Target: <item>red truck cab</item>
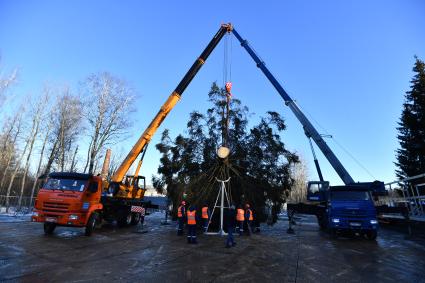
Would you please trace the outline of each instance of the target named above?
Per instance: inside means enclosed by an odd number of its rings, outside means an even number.
[[[46,182],[39,191],[35,204],[32,219],[33,222],[44,222],[44,230],[46,234],[52,234],[56,226],[85,227],[85,235],[90,235],[95,227],[99,212],[104,208],[100,201],[102,192],[102,181],[101,177],[89,175],[90,174],[70,173],[61,172],[59,173],[50,173]]]

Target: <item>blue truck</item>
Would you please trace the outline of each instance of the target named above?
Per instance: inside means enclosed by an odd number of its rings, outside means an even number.
[[[319,224],[322,229],[328,229],[333,236],[348,234],[355,234],[362,235],[371,240],[376,240],[378,228],[377,212],[373,200],[373,188],[365,186],[365,183],[360,186],[353,185],[339,186],[333,186],[325,189],[319,199],[320,202],[315,205],[320,208],[313,211],[316,216]],[[310,192],[308,198],[312,201],[316,197]],[[309,212],[308,207],[304,212]]]
[[[340,233],[355,233],[364,235],[367,238],[373,240],[377,237],[378,223],[376,215],[377,215],[371,192],[367,190],[358,189],[347,186],[339,187],[331,187],[328,193],[328,201],[327,222],[332,235],[336,236]]]
[[[378,196],[386,194],[384,183],[379,181],[359,183],[354,180],[327,144],[323,137],[315,128],[301,110],[297,104],[284,89],[280,83],[268,69],[265,64],[251,47],[247,41],[243,39],[233,27],[232,32],[254,61],[256,65],[263,73],[274,87],[301,124],[309,141],[314,158],[314,161],[320,181],[309,182],[308,187],[307,203],[288,204],[288,215],[291,216],[294,212],[312,214],[316,215],[320,227],[328,229],[334,236],[344,232],[349,232],[360,233],[371,239],[376,239],[378,226],[377,219],[377,209],[374,205],[373,199]],[[313,141],[324,155],[344,183],[342,186],[329,186],[329,182],[324,180],[314,150]],[[291,224],[293,220],[289,216],[289,221]]]

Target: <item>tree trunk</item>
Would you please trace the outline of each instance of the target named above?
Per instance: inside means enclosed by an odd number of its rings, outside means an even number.
[[[73,155],[73,156],[70,168],[70,172],[74,172],[76,163],[75,160],[78,150],[78,144],[77,146]]]
[[[58,139],[56,139],[52,149],[45,169],[43,175],[47,175],[50,171],[51,167],[56,156],[57,152]]]
[[[38,116],[36,116],[35,121],[36,127],[35,125],[35,130],[29,141],[30,145],[29,150],[26,161],[24,172],[22,179],[21,186],[20,194],[18,204],[18,208],[20,208],[22,203],[22,198],[24,190],[26,179],[27,174],[29,169],[30,162],[33,146],[36,139],[39,131],[40,121]]]
[[[95,156],[96,156],[93,152],[93,150],[90,156],[89,170],[88,172],[89,174],[93,174],[93,172],[95,169]]]
[[[12,149],[9,153],[8,158],[8,160],[5,168],[3,174],[2,179],[0,183],[0,187],[2,190],[6,179],[6,175],[8,170],[8,168],[13,157]],[[17,130],[13,139],[13,143],[11,144],[15,145],[18,137],[21,131],[21,128],[22,124],[20,119],[18,122]]]
[[[89,147],[88,149],[86,163],[84,168],[84,172],[85,174],[90,161],[90,156],[92,144],[92,141],[90,141]]]
[[[7,187],[6,198],[6,203],[7,211],[5,212],[8,212],[9,206],[9,198],[11,189],[15,178],[18,171],[20,167],[20,165],[24,157],[28,146],[28,141],[26,144],[19,160],[15,166],[15,169],[11,176],[11,177],[8,188]]]
[[[50,124],[48,128],[43,142],[38,165],[37,170],[31,192],[30,204],[30,208],[32,206],[32,202],[34,195],[35,189],[38,182],[38,180],[39,174],[41,170],[41,166],[43,158],[45,148],[48,138],[50,131]]]

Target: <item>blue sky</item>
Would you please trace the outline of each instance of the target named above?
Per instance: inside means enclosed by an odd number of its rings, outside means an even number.
[[[425,1],[190,1],[12,1],[0,0],[0,49],[2,69],[19,68],[19,82],[13,89],[14,102],[28,94],[39,95],[45,82],[75,86],[92,72],[107,71],[128,81],[137,91],[136,112],[131,114],[134,121],[133,134],[114,150],[127,152],[165,100],[223,22],[232,22],[240,34],[249,41],[287,91],[313,121],[321,133],[329,133],[379,180],[390,181],[394,179],[394,153],[398,145],[395,130],[401,111],[404,93],[409,87],[415,55],[425,60]],[[286,118],[288,130],[281,136],[287,146],[301,154],[308,161],[311,178],[317,179],[308,143],[299,123],[267,80],[233,37],[232,66],[233,94],[244,102],[256,115],[252,117],[252,124],[268,110],[278,111]],[[162,129],[169,128],[173,136],[184,131],[190,111],[207,109],[207,93],[213,80],[222,83],[223,45],[220,44],[188,88],[179,103],[164,122],[152,143],[157,143]],[[327,142],[356,181],[369,181],[374,179],[331,139]],[[145,158],[143,173],[149,177],[156,172],[159,162],[159,153],[151,146]],[[320,152],[319,157],[325,178],[336,184],[342,183]]]

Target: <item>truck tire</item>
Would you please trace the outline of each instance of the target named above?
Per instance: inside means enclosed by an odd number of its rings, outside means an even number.
[[[327,222],[326,218],[322,215],[316,215],[319,226],[321,230],[326,230],[327,228]]]
[[[53,234],[54,231],[56,227],[56,224],[54,223],[45,222],[44,225],[44,232],[46,235],[50,235]]]
[[[92,213],[86,225],[85,230],[85,235],[90,237],[95,229],[97,216],[96,213]]]
[[[376,240],[377,236],[377,231],[375,230],[371,230],[366,232],[364,233],[366,234],[364,234],[366,238],[366,239],[371,240]]]
[[[131,224],[133,226],[137,225],[140,220],[140,213],[132,213],[132,217],[130,225]]]
[[[119,216],[117,220],[117,223],[119,227],[124,227],[130,225],[132,222],[132,214],[133,213],[129,212],[122,211]]]

